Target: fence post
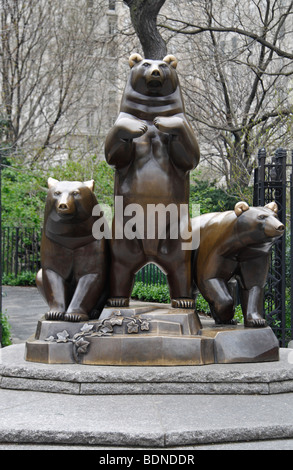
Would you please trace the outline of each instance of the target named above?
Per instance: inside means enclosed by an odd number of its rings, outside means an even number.
[[[287,151],[279,147],[276,151],[271,163],[266,163],[266,153],[265,149],[260,149],[258,153],[258,161],[259,167],[255,170],[254,199],[254,205],[264,205],[275,200],[278,206],[278,216],[285,226],[286,222],[286,189],[287,185],[286,170],[287,167],[286,160]],[[286,301],[285,297],[286,291],[286,237],[285,235],[274,243],[272,254],[272,260],[265,295],[268,310],[265,314],[269,324],[278,335],[277,335],[283,348],[286,344]],[[291,194],[291,201],[293,201],[293,188]]]
[[[279,261],[275,263],[276,274],[279,281],[277,286],[279,299],[279,319],[281,322],[281,342],[282,346],[285,346],[286,338],[286,235],[277,240],[275,244],[275,254]],[[275,200],[279,207],[278,215],[281,222],[286,226],[286,161],[287,153],[285,149],[280,148],[275,151],[276,173],[276,182],[272,183],[275,187]]]
[[[264,192],[265,184],[265,170],[266,152],[265,148],[263,148],[259,150],[258,155],[258,162],[259,166],[258,173],[258,205],[264,206],[265,202],[265,190]]]
[[[17,277],[18,273],[18,264],[19,246],[19,229],[17,226],[15,234],[15,258],[14,267],[15,277]]]

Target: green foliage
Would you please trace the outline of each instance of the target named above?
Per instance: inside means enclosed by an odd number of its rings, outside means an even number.
[[[242,190],[240,195],[238,191],[231,189],[218,188],[215,181],[211,182],[200,179],[200,174],[196,173],[191,174],[190,197],[190,204],[200,204],[200,214],[215,212],[219,212],[228,210],[232,210],[237,202],[244,199],[247,202],[251,204],[252,196],[252,188],[247,188]]]
[[[95,190],[99,203],[107,204],[113,207],[114,199],[114,171],[112,167],[111,167],[105,162],[100,162],[96,169],[96,173],[94,178],[96,182],[96,188]]]
[[[3,347],[8,346],[12,344],[10,337],[11,337],[11,329],[10,325],[8,321],[8,317],[6,313],[0,312],[0,320],[2,327],[2,337],[1,344]]]
[[[244,321],[241,305],[237,305],[239,306],[236,306],[235,310],[234,319],[235,319],[240,323],[244,323]]]
[[[136,281],[132,293],[132,298],[137,299],[143,301],[153,302],[166,303],[170,303],[169,287],[166,284],[162,285],[158,284],[150,285],[146,285],[140,281]]]
[[[36,274],[35,272],[27,271],[23,271],[16,276],[13,274],[6,274],[4,273],[2,277],[2,284],[4,285],[19,286],[35,286],[36,284]]]
[[[202,313],[208,315],[210,314],[209,304],[208,303],[203,297],[200,293],[199,293],[196,298],[196,310],[199,314]]]
[[[1,186],[2,208],[2,223],[7,226],[14,227],[37,227],[41,226],[41,221],[43,217],[44,202],[46,193],[44,188],[45,186],[45,178],[40,174],[26,170],[25,172],[21,166],[7,166],[2,171],[2,182]]]

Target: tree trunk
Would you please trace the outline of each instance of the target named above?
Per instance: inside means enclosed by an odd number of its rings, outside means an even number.
[[[130,10],[131,21],[142,46],[145,58],[149,59],[158,60],[163,59],[167,54],[167,49],[166,44],[159,32],[157,28],[157,17],[159,12],[166,0],[123,0],[128,6]]]

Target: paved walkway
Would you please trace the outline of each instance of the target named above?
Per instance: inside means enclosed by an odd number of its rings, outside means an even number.
[[[32,449],[101,450],[124,450],[131,454],[133,449],[145,452],[156,449],[193,451],[197,450],[267,450],[293,450],[293,393],[281,393],[273,395],[150,395],[88,395],[84,396],[68,394],[6,389],[0,388],[0,450]],[[13,348],[23,349],[22,343],[35,331],[37,320],[46,312],[46,305],[39,295],[36,288],[12,287],[4,287],[3,308],[7,312],[12,329]]]
[[[3,289],[2,305],[3,311],[7,314],[9,322],[11,326],[11,335],[13,344],[25,342],[31,335],[35,333],[38,320],[42,317],[47,310],[47,305],[39,293],[37,287],[25,287],[3,286],[2,291]]]

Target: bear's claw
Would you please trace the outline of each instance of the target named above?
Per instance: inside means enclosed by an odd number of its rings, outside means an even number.
[[[48,320],[59,321],[63,321],[64,319],[64,312],[56,311],[48,311],[45,315],[45,319]]]
[[[195,302],[193,299],[187,298],[180,298],[178,299],[172,299],[171,302],[171,307],[173,308],[177,308],[194,309],[195,307]]]
[[[265,319],[261,318],[257,319],[253,319],[247,320],[244,322],[244,326],[247,327],[258,328],[262,328],[267,326],[267,322]]]
[[[88,321],[89,319],[88,315],[79,313],[66,313],[64,317],[64,320],[70,322],[77,322]]]
[[[107,305],[113,307],[128,307],[129,305],[129,298],[122,298],[116,297],[118,298],[113,297],[115,298],[109,298],[107,301]]]

